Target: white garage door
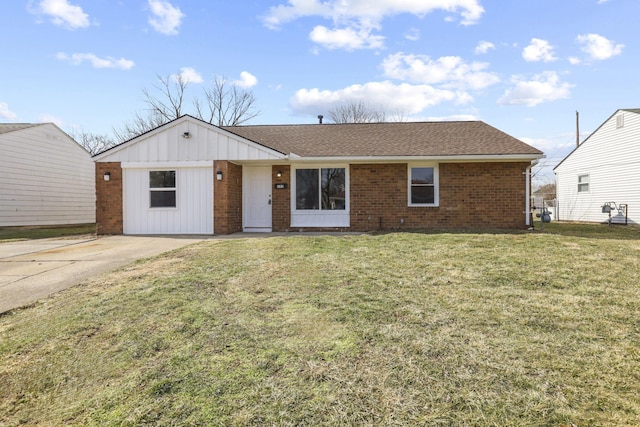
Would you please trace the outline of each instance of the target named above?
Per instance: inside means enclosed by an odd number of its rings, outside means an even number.
[[[213,234],[213,167],[170,168],[164,167],[151,169],[129,168],[123,169],[123,225],[125,234]]]

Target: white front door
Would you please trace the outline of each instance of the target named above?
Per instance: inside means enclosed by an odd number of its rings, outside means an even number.
[[[272,170],[271,166],[243,166],[243,230],[247,232],[271,232],[272,228],[272,195],[271,191],[272,177]]]

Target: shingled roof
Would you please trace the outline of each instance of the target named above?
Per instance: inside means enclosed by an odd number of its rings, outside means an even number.
[[[378,157],[401,156],[454,156],[477,155],[528,155],[539,158],[542,152],[503,132],[481,121],[459,121],[457,122],[410,122],[347,124],[279,125],[266,125],[222,127],[227,131],[286,154],[293,154],[304,157]]]
[[[10,132],[24,129],[41,125],[41,124],[19,123],[7,123],[5,124],[0,124],[0,134],[6,133]]]

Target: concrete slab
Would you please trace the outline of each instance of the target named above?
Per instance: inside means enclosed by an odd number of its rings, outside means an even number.
[[[11,257],[18,255],[32,253],[42,251],[42,250],[53,249],[86,242],[96,240],[96,237],[83,237],[85,238],[65,239],[44,239],[21,241],[0,243],[0,260],[4,258]]]
[[[150,257],[210,238],[213,236],[111,236],[107,237],[78,239],[45,239],[21,242],[0,243],[0,313],[32,303],[51,294],[75,285],[86,279],[122,266],[139,259]]]

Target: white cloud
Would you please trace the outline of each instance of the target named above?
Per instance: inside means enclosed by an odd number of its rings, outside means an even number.
[[[487,41],[480,41],[476,47],[474,51],[475,54],[484,54],[488,53],[489,50],[494,50],[496,46],[492,43]]]
[[[74,65],[79,65],[85,62],[89,62],[93,68],[110,68],[126,70],[130,69],[135,65],[134,61],[122,58],[118,59],[110,57],[100,58],[92,53],[76,53],[69,55],[63,52],[56,53],[56,58],[60,60],[67,61]]]
[[[387,111],[400,111],[407,114],[416,114],[429,107],[445,102],[467,103],[470,99],[466,94],[450,90],[438,89],[428,85],[413,85],[406,83],[397,84],[389,81],[373,82],[352,85],[339,90],[299,89],[290,101],[290,106],[295,113],[302,114],[314,114],[332,109],[341,104],[364,101],[367,105],[380,106]]]
[[[572,57],[574,56],[568,58],[570,64],[575,65],[577,65],[581,63],[582,61],[577,57]]]
[[[405,54],[401,52],[386,57],[383,61],[382,66],[385,76],[400,80],[426,84],[436,84],[448,89],[457,89],[462,90],[466,89],[479,90],[498,83],[499,79],[496,74],[485,71],[489,64],[477,62],[467,63],[461,58],[456,56],[441,57],[434,61],[427,55]]]
[[[258,81],[256,77],[250,73],[246,71],[242,71],[240,74],[240,79],[232,82],[233,85],[243,88],[248,88],[252,87],[256,85]]]
[[[194,68],[188,67],[182,67],[179,74],[170,76],[174,82],[178,80],[178,75],[184,83],[193,83],[198,84],[203,82],[203,79],[200,73],[197,72]]]
[[[566,151],[566,149],[575,147],[575,139],[574,141],[575,136],[563,134],[558,136],[550,138],[534,138],[524,137],[518,138],[522,141],[548,154],[553,153],[554,155],[558,151]]]
[[[498,104],[503,105],[524,105],[532,107],[542,103],[568,98],[570,94],[570,88],[574,86],[565,82],[561,82],[560,78],[556,72],[549,71],[536,75],[530,80],[526,80],[521,76],[515,76],[512,78],[513,88],[507,90],[503,96],[498,100]]]
[[[85,28],[90,26],[89,17],[82,9],[80,6],[70,4],[67,0],[41,0],[35,9],[31,10],[32,13],[48,15],[53,23],[58,26],[72,30],[80,28]]]
[[[553,61],[557,59],[554,55],[553,48],[548,41],[536,38],[532,38],[530,44],[526,47],[524,49],[522,53],[523,58],[528,62],[537,62],[541,61],[545,62],[549,62]]]
[[[157,31],[166,35],[174,35],[178,34],[178,27],[180,26],[185,15],[181,11],[179,8],[174,6],[167,1],[161,0],[147,0],[152,14],[148,21],[151,26]]]
[[[471,114],[456,114],[458,115],[440,116],[431,116],[423,118],[422,121],[442,122],[443,121],[475,121],[479,120],[478,116]]]
[[[604,60],[619,54],[621,53],[624,46],[623,44],[617,44],[598,34],[589,34],[585,35],[580,35],[575,39],[582,45],[581,50],[582,50],[589,55],[590,59],[595,60]]]
[[[440,10],[461,16],[460,20],[463,25],[475,24],[485,12],[478,0],[403,0],[399,1],[367,0],[288,0],[286,4],[281,4],[270,8],[268,13],[263,19],[264,25],[271,29],[278,29],[284,24],[305,17],[318,17],[330,20],[334,23],[334,28],[330,29],[324,26],[315,26],[310,35],[311,39],[315,42],[332,49],[339,48],[353,49],[382,47],[384,37],[372,34],[373,30],[381,30],[381,23],[385,17],[403,14],[411,14],[421,17],[436,10]]]
[[[420,30],[416,28],[410,28],[409,30],[405,32],[404,36],[407,40],[414,41],[418,41],[420,38]]]
[[[0,102],[0,118],[8,120],[14,120],[18,118],[17,114],[10,110],[8,104],[5,102]]]
[[[485,11],[478,0],[405,0],[399,1],[369,0],[288,0],[286,4],[271,7],[264,21],[266,26],[273,29],[279,28],[282,24],[293,21],[299,18],[310,16],[319,16],[324,18],[331,19],[335,22],[357,20],[361,22],[378,23],[385,17],[406,13],[422,16],[437,10],[443,10],[450,13],[459,14],[463,25],[475,24]]]
[[[383,47],[384,37],[371,34],[371,29],[367,28],[363,28],[357,29],[351,28],[335,29],[331,30],[323,26],[316,26],[310,34],[310,39],[316,43],[330,49],[343,49],[350,50],[367,48],[370,49],[378,49]]]

